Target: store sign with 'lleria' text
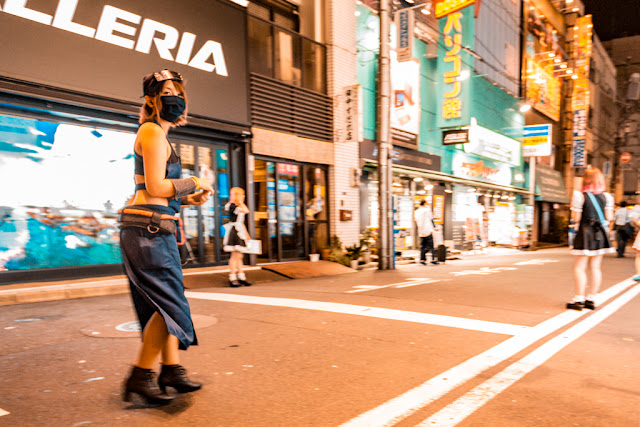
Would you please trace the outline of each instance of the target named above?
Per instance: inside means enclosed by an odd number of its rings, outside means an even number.
[[[179,71],[185,77],[190,95],[190,113],[226,119],[232,122],[248,122],[246,106],[238,107],[239,102],[221,103],[218,99],[233,99],[241,102],[247,97],[242,93],[246,84],[246,56],[245,52],[246,24],[245,13],[239,8],[222,1],[214,0],[204,3],[186,0],[177,7],[170,0],[159,0],[149,3],[126,0],[99,1],[95,0],[4,0],[0,5],[0,57],[12,59],[0,62],[0,75],[57,87],[119,99],[139,100],[142,76],[163,68]],[[197,4],[199,12],[194,13]]]

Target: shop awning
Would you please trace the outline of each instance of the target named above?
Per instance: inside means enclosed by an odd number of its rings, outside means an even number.
[[[570,199],[567,193],[561,173],[559,171],[538,165],[535,172],[536,190],[536,200],[543,201],[566,204],[570,203]]]

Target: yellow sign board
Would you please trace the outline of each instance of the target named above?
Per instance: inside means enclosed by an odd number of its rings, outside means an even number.
[[[435,17],[440,18],[448,15],[452,13],[460,10],[475,3],[475,0],[434,0],[435,6]]]

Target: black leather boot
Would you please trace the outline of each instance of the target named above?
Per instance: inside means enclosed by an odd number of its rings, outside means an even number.
[[[186,369],[179,365],[162,365],[161,372],[158,378],[158,382],[160,389],[164,392],[166,392],[166,387],[174,387],[178,393],[187,393],[199,390],[202,386],[201,384],[190,381],[186,376]]]
[[[124,389],[123,398],[125,402],[131,402],[131,395],[134,393],[143,398],[148,404],[155,405],[165,405],[171,402],[174,398],[161,391],[155,380],[155,376],[152,370],[148,369],[144,369],[134,366],[129,377],[126,380]]]

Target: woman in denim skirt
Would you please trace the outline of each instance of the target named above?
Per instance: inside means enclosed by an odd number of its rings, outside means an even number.
[[[142,345],[136,362],[124,385],[124,401],[130,401],[133,394],[140,396],[147,404],[162,405],[169,403],[174,397],[168,394],[166,388],[171,387],[180,393],[193,392],[202,386],[189,380],[184,369],[180,364],[179,349],[186,350],[189,346],[197,343],[188,301],[185,296],[182,271],[176,235],[167,233],[152,225],[146,227],[134,226],[121,219],[120,243],[124,267],[129,281],[133,303],[142,329]],[[140,113],[140,125],[134,145],[135,159],[135,194],[126,208],[121,212],[149,212],[157,218],[169,218],[169,224],[176,224],[181,204],[201,205],[207,201],[212,192],[210,184],[195,177],[181,179],[181,167],[180,160],[166,136],[171,128],[186,124],[187,102],[183,79],[179,73],[165,70],[144,76],[143,81],[144,104]],[[157,379],[152,369],[161,354],[161,372]],[[139,215],[140,221],[150,219]]]

